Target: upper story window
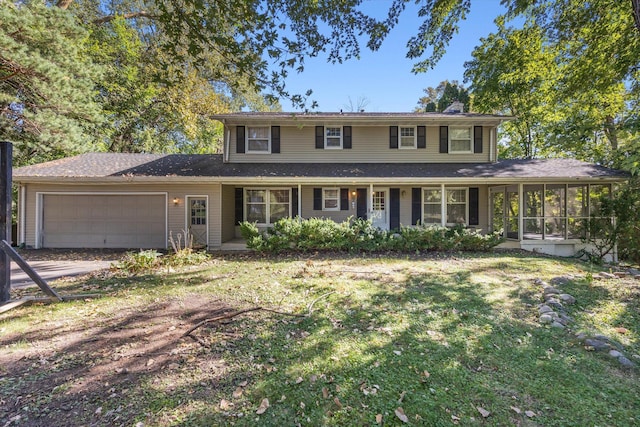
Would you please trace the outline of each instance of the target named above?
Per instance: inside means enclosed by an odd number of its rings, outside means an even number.
[[[246,149],[247,153],[270,153],[271,148],[270,145],[270,127],[266,126],[262,127],[247,127]]]
[[[472,138],[472,127],[454,127],[450,126],[449,129],[449,153],[473,153]]]
[[[342,143],[342,127],[338,126],[327,126],[325,129],[325,149],[341,149],[343,144]]]
[[[400,131],[399,146],[398,148],[403,149],[413,149],[417,147],[416,131],[415,127],[400,127]]]

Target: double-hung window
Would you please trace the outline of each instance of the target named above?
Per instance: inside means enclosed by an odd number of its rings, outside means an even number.
[[[423,188],[423,208],[422,223],[426,225],[442,225],[442,216],[444,211],[445,219],[445,225],[468,224],[468,188],[446,188],[443,195],[441,188]]]
[[[291,189],[247,189],[245,192],[245,217],[248,222],[255,222],[259,224],[272,224],[283,218],[289,217],[291,213]]]
[[[416,127],[400,127],[399,148],[402,149],[415,149],[417,145],[416,132]]]
[[[472,127],[455,127],[451,126],[449,129],[449,153],[473,153],[472,138]]]
[[[268,154],[271,150],[270,137],[270,127],[266,126],[261,127],[248,127],[247,131],[246,142],[246,153],[264,153]]]
[[[340,210],[340,188],[322,188],[322,207],[323,211],[336,211]]]
[[[343,147],[343,143],[342,126],[326,126],[325,129],[325,149],[340,149]]]

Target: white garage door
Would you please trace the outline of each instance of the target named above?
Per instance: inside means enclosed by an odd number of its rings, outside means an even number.
[[[50,195],[44,194],[43,198],[42,223],[42,247],[53,248],[164,248],[166,244],[166,203],[165,195]]]

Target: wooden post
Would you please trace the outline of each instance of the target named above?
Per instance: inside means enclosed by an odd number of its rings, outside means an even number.
[[[11,216],[12,204],[12,144],[8,142],[0,142],[0,241],[11,241],[11,224],[12,220]],[[10,256],[4,251],[0,251],[0,304],[10,300],[11,277]]]

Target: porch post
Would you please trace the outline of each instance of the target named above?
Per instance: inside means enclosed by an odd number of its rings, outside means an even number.
[[[523,228],[524,224],[523,219],[524,206],[523,185],[522,183],[518,183],[518,197],[519,201],[518,214],[518,240],[521,242],[523,239]]]
[[[11,242],[11,224],[12,192],[12,144],[9,142],[0,142],[0,241],[4,241]],[[11,274],[10,258],[8,253],[4,250],[0,250],[0,304],[10,300]]]
[[[447,204],[446,203],[446,199],[445,184],[443,183],[442,182],[440,192],[441,190],[441,226],[444,227],[446,226],[446,208]]]
[[[373,191],[373,185],[371,182],[369,190],[368,205],[368,219],[369,217],[372,221],[373,219],[373,196],[374,198]]]

